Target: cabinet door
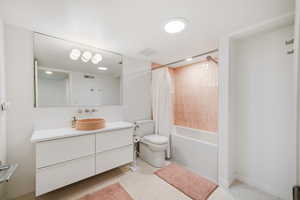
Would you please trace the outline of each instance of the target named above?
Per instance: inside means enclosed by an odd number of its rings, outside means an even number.
[[[97,153],[125,146],[133,144],[133,128],[129,128],[131,129],[124,129],[111,131],[105,132],[100,133],[96,134],[96,153]]]
[[[89,135],[73,137],[48,141],[37,143],[36,148],[36,160],[37,168],[40,168],[67,161],[93,154],[95,153],[95,134]]]
[[[94,155],[89,156],[65,162],[51,166],[39,169],[37,169],[36,176],[36,196],[40,196],[40,195],[54,190],[78,181],[89,177],[95,175],[95,159]]]
[[[98,174],[106,171],[120,166],[131,162],[133,161],[133,145],[128,145],[130,146],[127,146],[115,149],[112,150],[99,153],[96,154],[96,174]]]

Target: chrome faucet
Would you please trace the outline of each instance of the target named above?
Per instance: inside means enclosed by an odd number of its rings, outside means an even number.
[[[137,128],[141,128],[140,127],[137,122],[134,122],[134,131],[138,130],[137,129]]]

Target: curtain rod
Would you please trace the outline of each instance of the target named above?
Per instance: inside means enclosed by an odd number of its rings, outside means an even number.
[[[181,62],[186,61],[186,59],[182,59],[180,60],[179,60],[169,63],[162,65],[158,67],[153,68],[152,70],[155,70],[160,68],[167,67],[170,65],[176,64]],[[200,57],[216,52],[218,52],[218,49],[214,49],[197,55],[191,57],[192,59]]]

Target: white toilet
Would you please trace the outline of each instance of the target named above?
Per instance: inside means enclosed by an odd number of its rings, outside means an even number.
[[[165,163],[166,151],[168,147],[169,141],[168,137],[163,136],[155,134],[154,127],[154,121],[152,120],[146,120],[142,121],[137,121],[136,124],[135,136],[139,137],[140,139],[140,151],[139,155],[141,159],[147,162],[151,165],[155,167],[161,167],[165,166]]]

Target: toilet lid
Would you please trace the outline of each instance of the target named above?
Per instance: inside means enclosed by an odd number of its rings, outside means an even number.
[[[168,138],[164,136],[156,135],[147,135],[149,136],[144,136],[143,139],[147,142],[149,142],[155,144],[164,144],[168,143]]]

